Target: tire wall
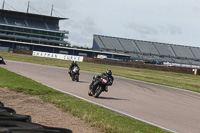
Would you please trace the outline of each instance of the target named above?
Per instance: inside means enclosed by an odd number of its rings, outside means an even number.
[[[3,103],[0,100],[0,133],[14,133],[18,132],[19,133],[30,133],[28,132],[35,133],[72,133],[72,130],[65,128],[50,127],[35,123],[32,123],[31,118],[32,117],[28,115],[18,114],[17,114],[15,110],[11,108],[7,107],[5,107]]]

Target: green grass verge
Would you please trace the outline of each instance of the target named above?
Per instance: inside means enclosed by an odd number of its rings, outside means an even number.
[[[111,69],[113,73],[113,75],[124,77],[132,79],[140,80],[153,83],[164,85],[192,91],[200,93],[200,76],[190,74],[186,74],[170,72],[159,71],[144,69],[132,68],[128,67],[124,67],[107,65],[91,63],[83,62],[79,62],[81,63],[78,63],[81,69],[81,70],[97,72],[101,73],[106,71],[106,69]],[[12,60],[27,62],[35,63],[39,64],[56,66],[68,68],[71,62],[71,61],[62,60],[54,59],[49,58],[35,57],[28,55],[17,54],[11,53],[4,53],[0,52],[0,56],[1,54],[5,59]]]
[[[158,133],[167,132],[165,131],[160,129],[160,128],[146,124],[146,123],[129,118],[108,110],[102,107],[93,104],[74,97],[67,95],[48,87],[34,81],[30,79],[9,71],[0,67],[0,87],[3,87],[14,88],[14,90],[28,94],[38,96],[46,102],[52,103],[59,107],[64,111],[70,113],[75,116],[78,117],[87,122],[92,126],[99,128],[104,132],[111,133],[131,133],[136,132],[147,133],[145,132],[151,133],[160,132]]]

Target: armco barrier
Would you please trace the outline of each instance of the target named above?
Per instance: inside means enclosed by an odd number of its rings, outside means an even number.
[[[193,69],[191,68],[178,67],[172,66],[163,66],[157,65],[147,64],[135,62],[129,62],[117,61],[104,59],[94,58],[84,57],[83,62],[89,62],[102,64],[111,65],[120,66],[127,67],[140,68],[154,70],[164,71],[175,72],[180,73],[193,74]]]

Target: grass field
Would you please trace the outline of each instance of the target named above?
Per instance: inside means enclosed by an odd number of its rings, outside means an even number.
[[[0,87],[14,88],[18,91],[28,94],[35,95],[39,96],[46,102],[52,103],[61,108],[65,111],[74,115],[75,116],[80,118],[91,124],[91,125],[101,129],[105,132],[116,133],[125,132],[129,133],[136,132],[167,132],[158,128],[144,123],[121,115],[110,111],[98,106],[65,94],[59,92],[47,87],[32,80],[8,71],[4,69],[0,68],[0,74],[1,72],[0,81]],[[81,69],[82,70],[98,72],[100,73],[105,71],[108,68],[112,70],[114,75],[134,79],[170,86],[197,92],[200,92],[200,81],[199,83],[200,76],[196,76],[188,74],[175,73],[142,69],[105,65],[100,64],[88,63],[82,62],[84,63],[78,63]],[[14,60],[26,62],[30,62],[40,64],[49,65],[68,68],[71,62],[72,61],[59,60],[55,59],[35,57],[27,55],[16,54],[10,53],[0,53],[4,58],[6,60]]]

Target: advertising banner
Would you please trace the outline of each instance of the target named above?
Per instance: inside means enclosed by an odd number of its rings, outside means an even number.
[[[33,55],[32,53],[33,56],[45,57],[58,59],[69,60],[83,62],[83,56],[79,56],[69,55],[61,54],[53,53],[43,52],[37,51],[33,51]]]

